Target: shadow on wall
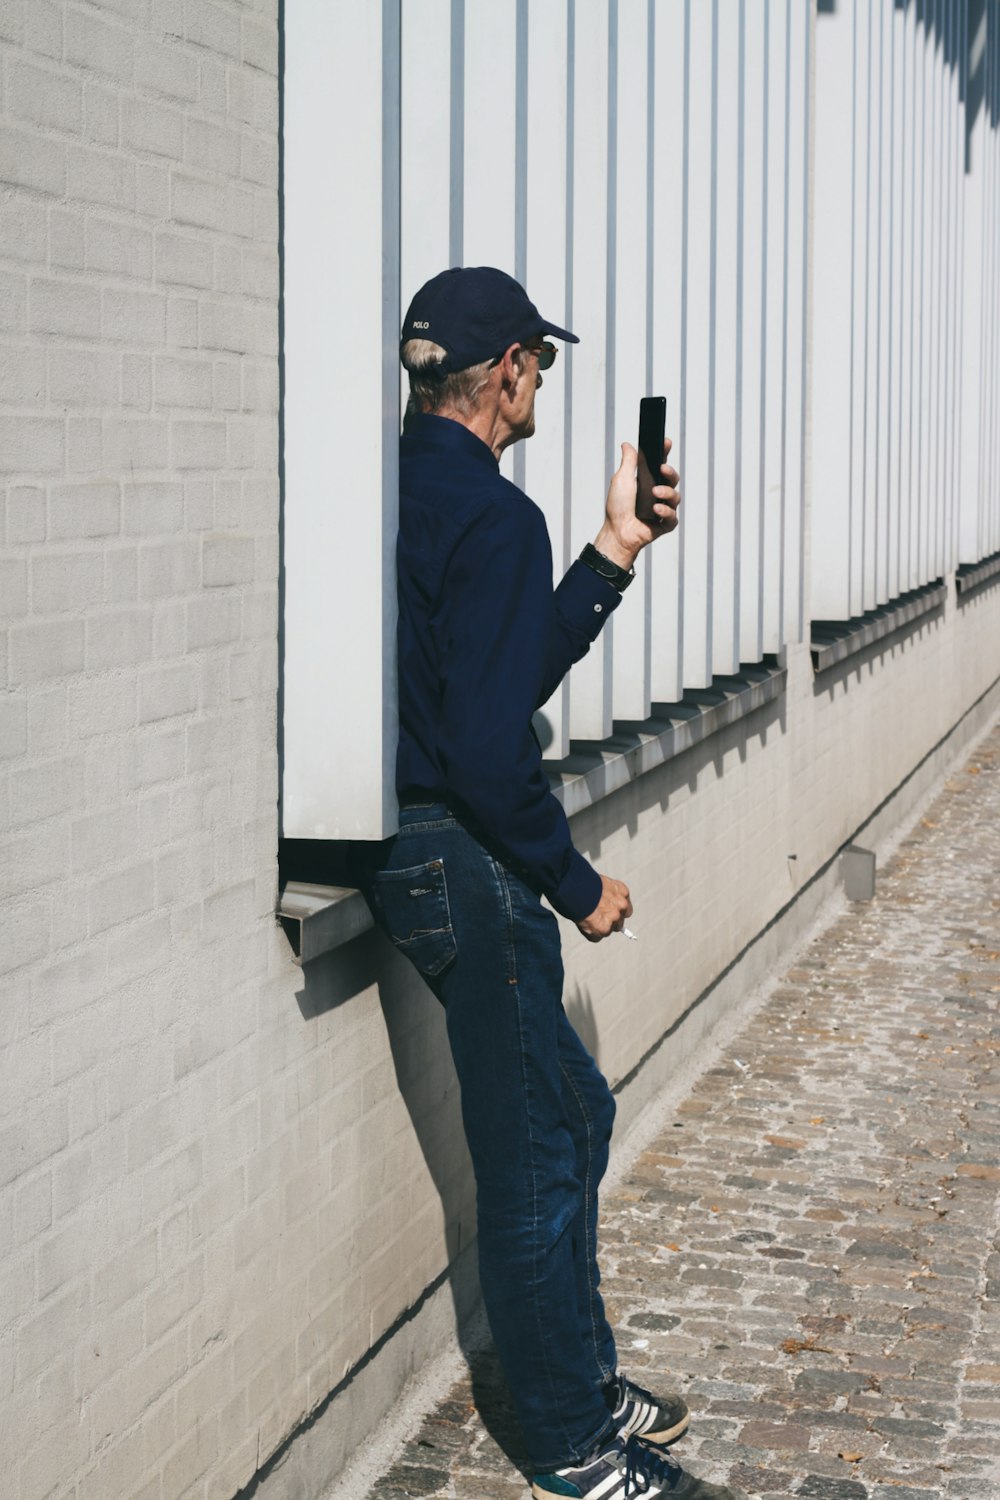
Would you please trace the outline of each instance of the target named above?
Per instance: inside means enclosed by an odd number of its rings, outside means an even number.
[[[477,1298],[466,1275],[456,1274],[456,1260],[475,1238],[474,1189],[461,1116],[459,1086],[450,1055],[442,1008],[414,971],[379,931],[368,933],[303,969],[304,986],[296,996],[303,1019],[309,1021],[376,986],[398,1090],[441,1204],[446,1256],[446,1268],[423,1290],[415,1307],[404,1309],[326,1399],[310,1424],[351,1382],[431,1293],[447,1282],[453,1300],[458,1341],[469,1370],[470,1396],[485,1426],[513,1463],[527,1470],[524,1448],[502,1372],[491,1348],[483,1348]],[[588,1036],[596,1037],[596,1021],[591,1007],[585,1021]]]
[[[876,680],[886,660],[902,657],[919,645],[923,645],[945,625],[945,606],[940,606],[929,613],[874,642],[814,676],[812,691],[814,700],[825,697],[832,701],[837,695],[838,690],[849,691],[852,685]]]
[[[473,1236],[475,1228],[467,1223],[471,1168],[464,1143],[458,1084],[450,1058],[443,1013],[437,1001],[405,960],[377,930],[356,939],[303,969],[304,985],[297,998],[303,1019],[309,1020],[348,1001],[376,986],[399,1094],[406,1107],[415,1136],[442,1203],[446,1253],[450,1264]]]
[[[616,836],[623,828],[634,839],[644,816],[654,808],[664,815],[669,809],[671,800],[684,790],[692,796],[708,777],[721,780],[735,755],[743,765],[753,753],[765,749],[772,734],[783,737],[787,730],[787,705],[784,694],[685,750],[652,773],[640,776],[602,798],[592,810],[594,817],[585,853],[600,869],[605,832]],[[658,705],[654,704],[650,721],[616,721],[613,745],[617,749],[627,748],[630,737],[637,744],[640,734],[647,734],[656,723]],[[581,1032],[582,1039],[593,1050],[587,1036]],[[586,750],[586,742],[579,743]]]
[[[576,983],[565,1002],[565,1009],[568,1019],[589,1053],[600,1066],[600,1051],[597,1019],[594,1005],[589,990]]]

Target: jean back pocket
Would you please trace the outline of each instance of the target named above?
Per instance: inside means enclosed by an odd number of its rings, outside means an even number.
[[[385,928],[397,948],[406,955],[422,974],[433,976],[439,974],[456,957],[457,947],[452,926],[444,867],[440,858],[408,869],[380,871],[373,876],[373,895]]]

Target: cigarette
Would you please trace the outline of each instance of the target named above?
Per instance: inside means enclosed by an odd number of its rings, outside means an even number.
[[[624,936],[631,941],[638,941],[637,935],[626,926],[621,929]]]

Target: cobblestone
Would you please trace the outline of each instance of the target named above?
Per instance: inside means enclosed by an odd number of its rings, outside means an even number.
[[[691,1431],[674,1452],[695,1473],[740,1487],[755,1500],[996,1500],[1000,1493],[1000,1032],[1000,725],[950,778],[882,871],[873,901],[845,908],[780,977],[768,997],[602,1207],[603,1284],[624,1367],[650,1388],[682,1390],[692,1409]],[[525,1494],[522,1448],[495,1356],[474,1355],[469,1374],[420,1425],[370,1492],[370,1500],[439,1495],[453,1500],[512,1500]]]

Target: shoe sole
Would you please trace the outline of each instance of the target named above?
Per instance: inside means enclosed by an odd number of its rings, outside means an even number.
[[[686,1412],[682,1419],[671,1428],[656,1432],[643,1432],[635,1434],[639,1441],[646,1441],[663,1446],[667,1446],[678,1440],[688,1430],[690,1423],[690,1414]]]

